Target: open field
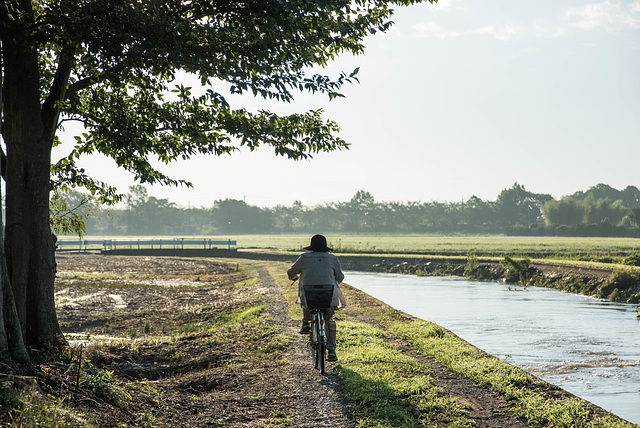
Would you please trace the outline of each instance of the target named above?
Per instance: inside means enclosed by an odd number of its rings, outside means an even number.
[[[599,256],[607,255],[624,256],[640,251],[640,238],[583,238],[561,237],[516,237],[496,235],[476,236],[426,236],[404,235],[348,235],[326,234],[330,245],[337,253],[388,253],[399,254],[408,253],[450,255],[467,255],[472,253],[486,256],[523,255],[534,257],[565,258],[573,258],[586,255]],[[290,235],[243,235],[205,236],[197,238],[221,240],[236,240],[238,249],[262,249],[298,252],[309,244],[310,234],[292,234]],[[152,237],[135,237],[91,236],[84,239],[95,241],[106,239],[148,239]],[[154,239],[176,239],[181,237],[171,236],[153,236]],[[77,237],[60,237],[60,240],[77,240]],[[196,237],[184,237],[191,239]]]
[[[374,236],[362,235],[327,235],[330,246],[338,252],[414,253],[464,255],[472,253],[491,255],[498,255],[518,253],[530,253],[554,255],[585,253],[630,253],[640,250],[640,239],[626,238],[578,238],[556,237],[511,237],[495,235],[485,236],[443,236],[379,235]],[[294,251],[298,251],[309,243],[310,235],[242,235],[231,238],[237,240],[239,248],[270,248]]]
[[[22,371],[6,363],[0,371],[0,426],[120,427],[317,427],[330,426],[338,428],[440,426],[478,428],[556,427],[625,428],[637,427],[486,354],[437,325],[412,318],[345,284],[343,290],[350,305],[338,313],[339,362],[330,364],[324,376],[312,368],[305,337],[299,334],[300,307],[295,303],[298,288],[285,276],[289,263],[250,260],[177,257],[111,256],[96,254],[67,254],[59,256],[56,295],[60,324],[72,347],[57,355],[42,349],[33,366]]]

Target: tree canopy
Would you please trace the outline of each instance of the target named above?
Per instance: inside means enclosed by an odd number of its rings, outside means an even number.
[[[260,145],[272,146],[276,154],[295,159],[307,158],[317,152],[344,149],[349,145],[337,136],[338,126],[334,121],[322,119],[320,109],[281,117],[266,110],[254,112],[231,108],[221,88],[227,88],[231,94],[249,94],[291,103],[296,91],[320,92],[332,98],[340,96],[341,85],[357,78],[357,70],[332,77],[310,72],[314,66],[323,66],[340,53],[360,54],[364,51],[363,37],[389,29],[392,4],[409,4],[415,1],[288,1],[270,0],[239,2],[232,1],[82,0],[25,2],[14,0],[1,5],[3,39],[26,36],[23,42],[37,55],[41,109],[56,117],[61,116],[60,124],[69,121],[81,121],[86,131],[77,140],[71,155],[57,163],[53,169],[56,185],[80,184],[100,193],[105,202],[117,197],[115,189],[91,179],[89,173],[74,167],[77,157],[91,153],[101,153],[114,160],[117,165],[133,173],[141,183],[178,184],[180,179],[167,176],[152,165],[155,159],[165,163],[199,153],[227,154],[242,146],[254,149]],[[178,71],[195,74],[208,90],[200,93],[175,81]]]
[[[91,178],[90,172],[76,166],[79,157],[97,152],[113,159],[118,166],[131,172],[140,183],[187,184],[178,178],[170,177],[154,166],[200,153],[218,155],[231,153],[243,145],[252,150],[262,145],[272,147],[276,155],[302,160],[319,152],[346,149],[349,144],[338,136],[338,123],[323,118],[321,109],[281,116],[266,110],[250,111],[230,107],[227,94],[247,94],[290,103],[298,91],[323,94],[331,98],[339,97],[343,84],[357,80],[357,69],[332,76],[315,72],[341,53],[362,54],[364,37],[391,27],[392,6],[418,3],[413,0],[284,0],[5,0],[0,3],[0,111],[4,146],[2,175],[6,183],[6,257],[0,254],[4,305],[15,306],[24,341],[34,346],[65,343],[56,319],[53,291],[55,274],[54,239],[51,232],[49,203],[50,191],[84,186],[104,204],[122,199],[116,188]],[[79,122],[85,128],[67,157],[51,165],[51,148],[60,143],[56,132],[69,121]],[[0,351],[24,355],[23,338],[11,329],[5,337],[4,325],[15,325],[11,310],[4,308],[5,323],[0,322]],[[179,72],[195,75],[206,90],[198,91],[175,82]]]

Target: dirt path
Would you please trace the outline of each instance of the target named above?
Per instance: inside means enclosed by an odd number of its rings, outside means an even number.
[[[293,417],[292,426],[299,427],[333,427],[338,428],[355,427],[355,422],[348,420],[348,404],[338,396],[339,385],[331,371],[331,364],[327,365],[326,373],[322,375],[312,367],[310,353],[307,348],[307,336],[298,334],[299,323],[290,319],[288,308],[283,296],[266,269],[258,267],[260,282],[266,290],[265,296],[268,303],[268,311],[273,318],[287,336],[292,338],[292,343],[286,355],[289,364],[284,368],[286,382],[289,386],[288,393],[291,409],[297,411]]]
[[[305,347],[306,337],[298,334],[299,323],[289,320],[287,305],[282,295],[265,269],[259,269],[261,283],[267,290],[266,296],[269,303],[269,311],[289,337],[294,337],[293,345],[287,355],[290,365],[286,368],[292,388],[292,401],[297,409],[307,409],[294,426],[306,426],[352,427],[356,424],[348,419],[349,405],[339,398],[338,393],[340,385],[333,376],[329,365],[328,374],[323,376],[311,368],[309,354]],[[470,418],[474,420],[479,428],[487,428],[530,427],[525,421],[513,416],[506,400],[487,387],[480,386],[468,379],[460,377],[446,369],[442,364],[417,354],[409,344],[386,332],[388,343],[414,358],[432,370],[433,383],[467,406]],[[358,290],[350,288],[347,292],[350,299],[358,299],[360,304],[384,304]],[[370,318],[363,316],[350,305],[344,310],[345,316],[383,328]],[[318,396],[324,397],[319,402],[313,398]]]

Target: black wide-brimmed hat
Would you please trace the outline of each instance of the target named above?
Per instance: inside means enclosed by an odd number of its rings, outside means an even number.
[[[326,238],[322,235],[318,234],[312,237],[310,246],[303,248],[306,250],[316,252],[331,252],[334,250],[328,247]]]

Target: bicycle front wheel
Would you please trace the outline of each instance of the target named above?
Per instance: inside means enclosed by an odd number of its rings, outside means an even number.
[[[324,374],[325,370],[325,360],[326,342],[323,316],[320,312],[315,320],[315,334],[313,339],[315,343],[314,350],[314,367]]]

